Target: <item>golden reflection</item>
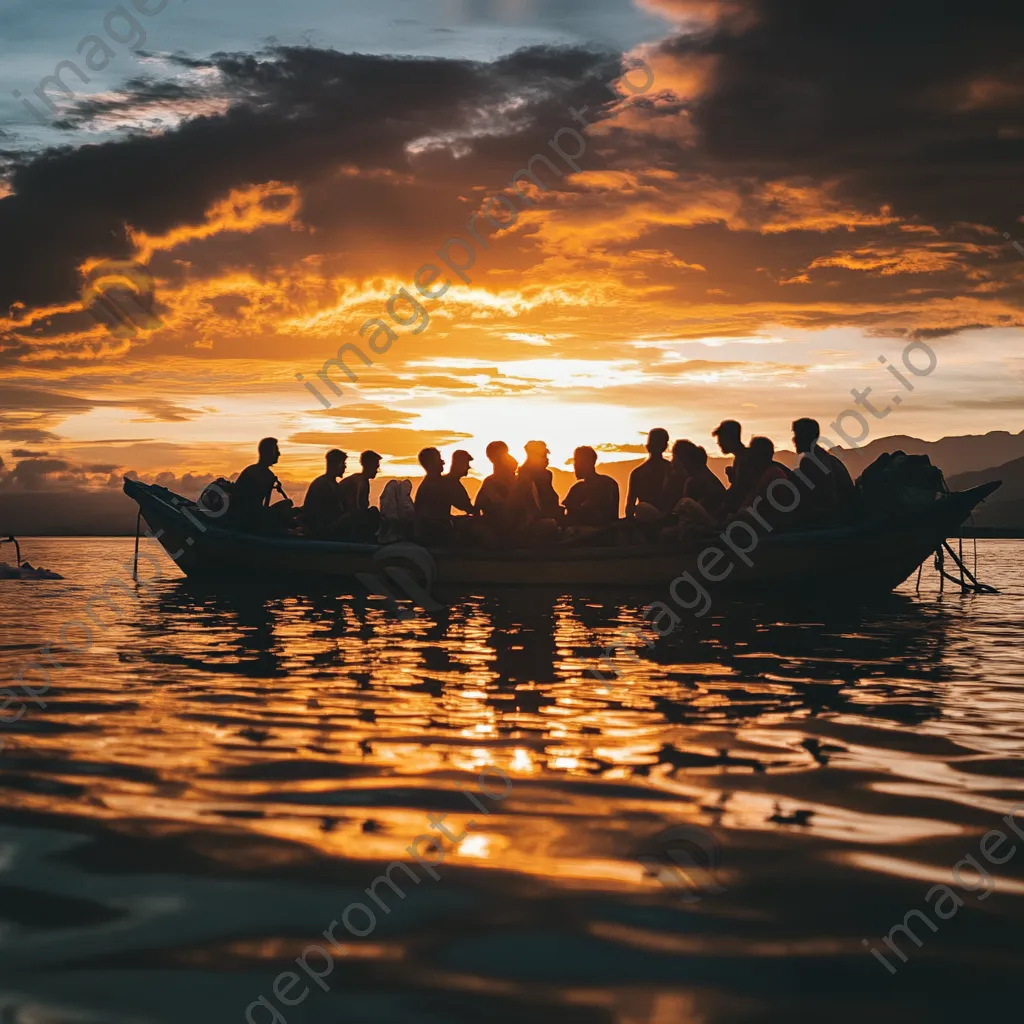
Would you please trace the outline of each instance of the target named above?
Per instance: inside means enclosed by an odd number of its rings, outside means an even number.
[[[492,855],[494,844],[494,837],[481,834],[476,834],[466,837],[457,847],[457,852],[461,857],[478,858],[485,859]]]
[[[953,868],[962,854],[955,854],[948,864],[926,864],[901,858],[855,851],[835,854],[834,859],[868,871],[877,872],[894,877],[917,881],[926,886],[956,884],[963,887],[965,883],[957,881],[952,875]],[[975,870],[970,868],[962,868],[968,884],[984,898],[991,892],[1018,895],[1024,895],[1024,882],[994,873],[990,864],[983,864],[988,877],[982,884]],[[971,849],[966,849],[964,853],[971,853],[977,860],[978,850],[976,841]]]
[[[909,611],[883,627],[861,619],[797,630],[753,613],[720,615],[622,658],[603,682],[588,673],[621,630],[644,636],[642,597],[515,594],[456,598],[435,618],[396,619],[380,602],[351,595],[283,595],[210,592],[172,583],[141,595],[137,614],[111,623],[94,654],[74,656],[60,676],[61,698],[32,713],[33,730],[10,729],[4,756],[28,781],[5,792],[18,813],[72,815],[160,835],[203,836],[203,857],[235,871],[327,862],[351,868],[358,892],[390,861],[410,862],[409,845],[418,835],[438,838],[452,882],[500,871],[567,892],[603,893],[664,905],[671,896],[637,859],[651,838],[683,822],[721,836],[724,881],[730,891],[742,886],[764,844],[787,844],[812,875],[826,862],[860,873],[941,882],[949,871],[940,855],[882,855],[893,844],[939,844],[966,832],[962,819],[1017,785],[997,757],[1010,741],[981,737],[969,713],[979,699],[947,681],[961,666],[946,653],[948,620]],[[619,922],[600,934],[621,944],[653,948],[663,941],[644,928]],[[1024,717],[1004,699],[997,706],[1002,728],[1024,733]],[[1000,877],[998,887],[1017,894],[1024,888]],[[820,934],[806,951],[831,948]],[[974,751],[969,769],[957,752]],[[72,618],[71,601],[58,612]]]

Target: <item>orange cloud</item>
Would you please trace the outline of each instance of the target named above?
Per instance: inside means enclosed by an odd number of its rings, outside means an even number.
[[[129,228],[128,235],[135,247],[134,259],[147,265],[155,252],[171,250],[194,241],[206,239],[223,232],[251,233],[267,226],[292,224],[301,204],[297,188],[276,182],[270,182],[231,191],[226,198],[213,203],[206,212],[204,223],[197,225],[181,225],[162,235],[154,236]],[[82,271],[87,272],[88,264]]]
[[[819,257],[809,264],[808,269],[834,267],[863,272],[876,271],[883,276],[906,274],[939,273],[958,268],[966,269],[965,256],[969,254],[987,254],[993,257],[998,251],[997,247],[980,245],[962,242],[958,243],[935,242],[916,247],[866,246],[852,250],[841,250],[827,256]]]

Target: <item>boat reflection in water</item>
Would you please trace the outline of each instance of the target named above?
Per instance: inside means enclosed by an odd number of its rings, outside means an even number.
[[[441,592],[445,608],[402,620],[380,598],[169,582],[156,584],[62,675],[55,699],[14,725],[2,759],[9,929],[0,942],[14,1003],[49,1007],[55,1019],[241,1021],[249,1005],[355,900],[439,815],[456,836],[472,818],[478,826],[447,851],[437,880],[408,886],[365,938],[350,937],[327,983],[282,1015],[284,1020],[642,1022],[906,1019],[906,1004],[939,1021],[1002,1002],[1020,965],[1020,862],[998,869],[1002,883],[984,903],[964,891],[961,913],[917,946],[894,978],[861,945],[902,920],[1023,794],[1018,761],[1024,728],[1024,677],[1015,653],[1021,543],[983,547],[983,573],[1005,593],[983,597],[898,594],[868,606],[789,608],[716,601],[710,613],[657,638],[641,619],[652,592]],[[509,794],[482,814],[465,795],[489,765],[511,777]],[[54,592],[51,634],[88,597],[88,580],[77,593]],[[651,642],[625,646],[608,661],[607,650],[637,632]]]

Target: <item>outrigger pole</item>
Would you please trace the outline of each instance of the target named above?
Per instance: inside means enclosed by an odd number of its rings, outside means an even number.
[[[139,546],[141,523],[141,504],[138,510],[136,528],[134,552],[133,573],[133,580],[137,582],[138,578],[138,564]]]
[[[4,543],[13,543],[15,547],[17,563],[16,563],[19,567],[22,563],[20,552],[20,546],[18,540],[12,535],[10,535],[6,538],[0,538],[0,546]]]
[[[935,565],[940,575],[940,591],[943,580],[947,580],[960,586],[962,593],[979,593],[996,594],[1000,592],[992,586],[980,582],[965,565],[961,557],[952,549],[947,540],[943,540],[941,545],[936,551]],[[959,579],[946,571],[944,564],[944,559],[946,551],[961,571]],[[961,555],[962,553],[962,534],[961,536]]]

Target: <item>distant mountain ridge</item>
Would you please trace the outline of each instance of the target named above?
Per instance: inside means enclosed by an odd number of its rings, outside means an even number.
[[[1004,485],[975,511],[973,521],[978,527],[995,530],[1024,530],[1024,456],[999,466],[960,474],[946,479],[951,490],[965,490],[993,480],[1001,480]]]
[[[1005,431],[994,431],[981,435],[949,436],[930,443],[903,434],[877,439],[857,449],[836,449],[855,478],[882,453],[901,450],[908,454],[927,455],[934,465],[938,466],[947,478],[960,474],[1000,466],[1024,457],[1024,430],[1016,434]]]

